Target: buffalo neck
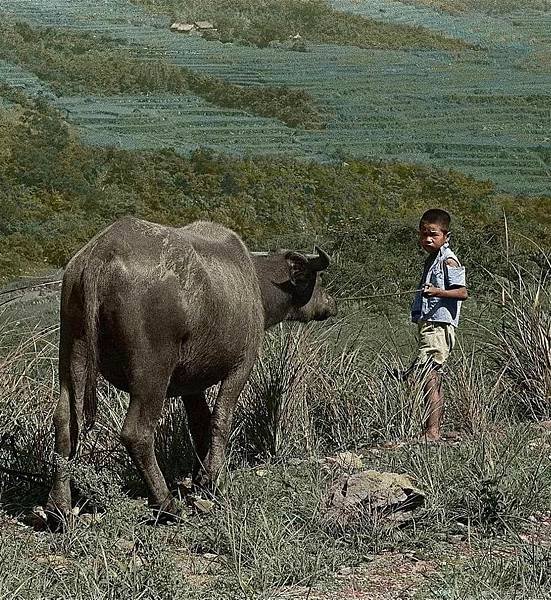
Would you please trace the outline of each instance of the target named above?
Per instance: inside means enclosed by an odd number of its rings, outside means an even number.
[[[281,260],[274,260],[273,257],[267,257],[253,256],[252,259],[257,275],[260,289],[264,315],[264,329],[267,329],[280,322],[284,321],[292,307],[291,299],[291,295],[285,291],[283,284],[278,282],[285,279],[282,267],[280,264]]]

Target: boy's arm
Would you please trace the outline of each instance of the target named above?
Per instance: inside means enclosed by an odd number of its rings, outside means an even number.
[[[436,287],[430,284],[426,284],[423,290],[423,295],[430,297],[450,298],[460,300],[466,300],[468,296],[467,288],[463,285],[452,282],[448,290]],[[446,260],[445,266],[458,269],[461,268],[458,262],[451,258]]]

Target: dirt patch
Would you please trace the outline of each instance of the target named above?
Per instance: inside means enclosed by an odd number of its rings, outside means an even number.
[[[312,600],[405,600],[414,598],[416,592],[426,584],[427,580],[437,572],[437,565],[436,561],[421,560],[416,558],[411,554],[393,552],[380,554],[371,562],[363,565],[352,567],[342,566],[336,574],[336,589],[328,590],[316,590],[305,587],[295,587],[273,597],[284,599],[302,598]]]

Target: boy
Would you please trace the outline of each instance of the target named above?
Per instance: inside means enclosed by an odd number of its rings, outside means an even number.
[[[419,352],[414,364],[415,368],[420,369],[424,376],[424,392],[427,416],[422,437],[428,441],[437,441],[441,439],[440,430],[443,413],[443,396],[441,376],[441,370],[455,343],[455,328],[458,326],[461,302],[468,297],[465,279],[465,270],[449,247],[450,227],[451,216],[445,211],[440,209],[430,209],[422,215],[419,226],[419,241],[422,248],[428,253],[418,291],[412,303],[411,314],[412,321],[418,325],[419,339]]]

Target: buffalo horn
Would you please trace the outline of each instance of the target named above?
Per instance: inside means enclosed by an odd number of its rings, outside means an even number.
[[[316,271],[321,271],[325,270],[329,267],[330,261],[330,257],[322,249],[315,245],[315,250],[317,254],[311,255],[305,255],[307,256],[310,268]]]

